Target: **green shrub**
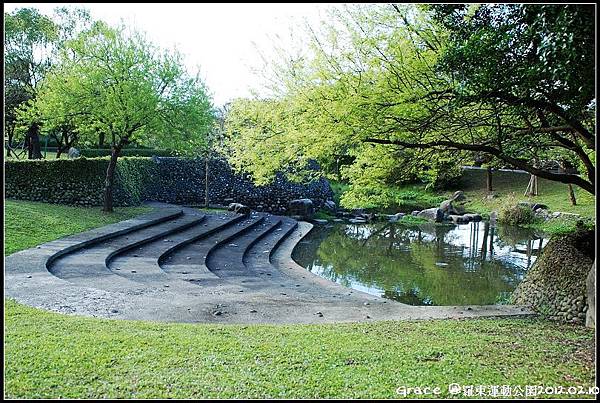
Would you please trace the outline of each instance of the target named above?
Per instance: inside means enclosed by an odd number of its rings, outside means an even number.
[[[531,224],[535,222],[535,217],[534,213],[530,207],[522,205],[511,205],[513,206],[504,207],[500,212],[499,217],[499,221],[503,224],[516,225],[520,225]]]
[[[134,157],[149,157],[156,156],[163,157],[174,156],[173,152],[169,150],[144,149],[138,148],[133,148],[129,149],[125,148],[121,152],[120,156],[127,157],[129,156]],[[81,156],[88,157],[88,158],[110,156],[112,151],[109,149],[80,149]]]
[[[5,196],[9,198],[72,205],[93,206],[102,204],[104,183],[109,157],[89,158],[46,160],[7,160],[5,164]],[[115,206],[125,206],[139,204],[144,198],[143,190],[147,187],[145,181],[149,179],[149,171],[155,165],[150,158],[134,157],[125,157],[118,159],[114,195]]]

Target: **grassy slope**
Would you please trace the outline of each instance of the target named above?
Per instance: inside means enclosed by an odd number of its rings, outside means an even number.
[[[5,200],[5,255],[43,243],[69,235],[123,220],[127,219],[152,210],[146,207],[132,208],[115,208],[115,212],[111,214],[102,213],[100,207],[86,208],[43,203],[11,200]]]
[[[388,322],[334,325],[266,326],[175,324],[110,320],[61,315],[23,306],[7,299],[5,307],[5,395],[9,397],[122,397],[396,397],[395,390],[400,386],[440,386],[445,393],[448,383],[496,385],[592,385],[594,378],[593,350],[594,334],[588,329],[567,325],[560,325],[537,319]],[[115,216],[104,217],[98,209],[70,208],[44,204],[9,201],[6,206],[6,243],[15,251],[73,232],[114,221]],[[122,209],[123,218],[136,210]]]
[[[524,196],[530,176],[526,174],[519,174],[503,172],[494,172],[493,177],[493,190],[499,197],[489,200],[487,196],[485,171],[481,170],[464,172],[461,189],[465,191],[470,201],[466,206],[471,210],[478,212],[488,212],[499,209],[507,203],[519,201],[528,201],[546,204],[551,211],[559,211],[579,214],[585,217],[595,217],[595,197],[578,187],[574,186],[577,202],[577,206],[572,206],[568,194],[568,185],[538,178],[538,196],[532,197]]]

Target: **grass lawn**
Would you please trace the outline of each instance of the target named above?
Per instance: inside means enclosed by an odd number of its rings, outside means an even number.
[[[56,314],[21,305],[11,300],[5,300],[5,396],[9,398],[107,398],[207,397],[384,398],[395,398],[398,386],[440,386],[443,397],[448,395],[448,384],[500,386],[574,386],[591,387],[594,382],[594,332],[583,327],[557,324],[540,319],[505,319],[449,320],[320,325],[232,325],[176,324],[98,319]],[[10,201],[6,205],[6,250],[17,251],[71,233],[128,217],[140,211],[123,209],[108,218],[96,209],[63,207],[38,203]]]
[[[69,235],[131,218],[143,213],[151,211],[151,208],[144,207],[126,208],[115,208],[115,212],[111,214],[106,214],[101,211],[101,207],[84,208],[45,203],[10,200],[5,200],[5,221],[4,225],[5,235],[5,255]]]
[[[485,170],[470,170],[463,173],[462,188],[470,201],[466,206],[470,210],[484,213],[500,209],[508,203],[523,201],[546,204],[551,211],[558,211],[578,214],[584,217],[595,218],[595,197],[577,186],[573,186],[576,195],[577,205],[572,207],[568,194],[568,185],[561,183],[538,178],[538,196],[527,197],[524,193],[530,178],[529,174],[525,174],[505,172],[493,172],[493,191],[499,197],[491,199],[487,199],[486,181]]]

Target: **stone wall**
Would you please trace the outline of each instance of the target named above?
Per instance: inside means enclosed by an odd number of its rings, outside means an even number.
[[[587,309],[586,279],[594,261],[594,232],[582,229],[574,233],[552,238],[544,248],[542,253],[524,279],[517,287],[513,293],[511,300],[514,304],[531,306],[535,311],[552,319],[565,322],[584,323]]]
[[[5,167],[5,193],[8,198],[74,205],[90,206],[101,205],[103,198],[103,185],[109,158],[79,158],[74,160],[65,159],[42,161],[7,161]],[[204,159],[122,157],[118,160],[114,195],[116,206],[136,205],[145,200],[152,200],[172,203],[194,205],[205,205],[205,163]],[[282,174],[278,174],[274,182],[266,186],[255,186],[247,175],[235,173],[224,160],[211,160],[209,164],[209,204],[227,204],[231,202],[243,203],[256,210],[277,213],[285,213],[290,200],[301,198],[310,198],[318,209],[327,200],[333,198],[333,193],[327,180],[320,178],[304,184],[291,183]]]
[[[250,177],[244,174],[235,173],[224,160],[210,160],[209,167],[209,203],[226,205],[232,202],[236,202],[244,204],[255,210],[276,213],[284,213],[287,209],[289,201],[294,199],[307,198],[311,199],[317,208],[322,206],[326,201],[334,198],[329,182],[322,178],[317,179],[305,184],[299,184],[288,181],[282,174],[278,174],[272,184],[264,186],[255,186]],[[154,158],[157,168],[153,170],[146,198],[154,200],[178,204],[194,204],[203,205],[205,201],[205,162],[202,158],[194,160],[175,158]]]

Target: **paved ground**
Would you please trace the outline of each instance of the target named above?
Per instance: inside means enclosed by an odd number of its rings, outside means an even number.
[[[410,306],[350,289],[317,276],[297,265],[291,258],[292,249],[312,228],[311,224],[269,214],[255,213],[246,216],[229,213],[210,214],[190,208],[154,203],[155,210],[149,214],[21,251],[5,258],[5,295],[25,304],[58,312],[110,318],[180,322],[243,323],[314,323],[520,315],[533,314],[528,309],[516,306],[421,307]]]

